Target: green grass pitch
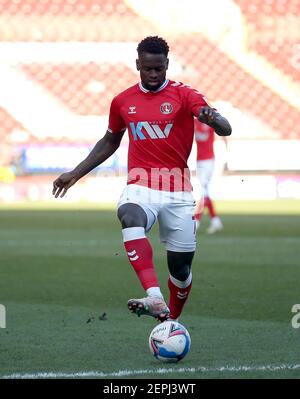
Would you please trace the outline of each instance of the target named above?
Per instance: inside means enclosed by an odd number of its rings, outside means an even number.
[[[94,209],[58,202],[46,205],[3,206],[0,210],[0,303],[6,306],[6,328],[0,328],[0,378],[23,375],[52,377],[143,378],[300,378],[300,329],[292,328],[292,306],[300,302],[300,207],[298,201],[238,202],[217,202],[225,227],[224,231],[212,236],[205,235],[205,225],[198,233],[198,244],[193,266],[193,288],[181,320],[190,332],[192,341],[191,351],[184,360],[176,364],[162,364],[151,356],[148,347],[148,336],[156,322],[150,318],[138,318],[127,311],[126,302],[131,297],[143,296],[143,292],[123,250],[120,227],[113,209]],[[150,234],[157,269],[163,292],[167,298],[167,269],[164,248],[158,241],[158,231],[156,226]]]

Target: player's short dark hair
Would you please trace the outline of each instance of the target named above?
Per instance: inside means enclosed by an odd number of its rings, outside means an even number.
[[[167,56],[169,51],[169,47],[167,43],[164,39],[157,36],[149,36],[145,38],[138,44],[137,51],[139,56],[142,52],[146,52],[152,54],[163,54]]]

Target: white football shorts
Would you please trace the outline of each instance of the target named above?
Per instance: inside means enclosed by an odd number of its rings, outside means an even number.
[[[177,252],[193,252],[196,247],[196,231],[194,217],[195,202],[191,192],[171,192],[154,190],[144,186],[133,184],[128,184],[119,198],[118,208],[127,203],[133,203],[139,205],[145,212],[147,216],[147,220],[146,233],[150,230],[157,220],[159,224],[160,241],[165,244],[166,250]]]
[[[209,159],[205,160],[197,161],[197,175],[199,179],[201,185],[203,196],[205,197],[209,195],[209,185],[213,175],[215,163],[215,159]]]

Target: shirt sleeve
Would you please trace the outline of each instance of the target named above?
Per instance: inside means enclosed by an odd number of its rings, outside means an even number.
[[[208,102],[204,95],[192,88],[187,88],[187,104],[188,108],[195,117],[198,117],[200,112],[201,107],[207,106],[212,107]]]
[[[126,130],[126,124],[122,117],[120,112],[120,108],[116,96],[112,101],[111,103],[109,117],[108,131],[112,133],[117,133],[122,132]]]

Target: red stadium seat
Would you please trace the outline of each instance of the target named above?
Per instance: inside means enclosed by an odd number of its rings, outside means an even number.
[[[30,46],[37,43],[44,44],[79,43],[84,45],[99,43],[126,43],[135,45],[141,38],[158,31],[155,21],[151,21],[137,14],[124,0],[22,0],[14,1],[2,0],[0,4],[1,21],[0,25],[1,45],[24,43]],[[174,32],[168,32],[167,38],[176,62],[182,71],[175,76],[169,76],[190,84],[202,92],[213,101],[224,101],[242,112],[252,115],[275,131],[283,138],[300,138],[299,123],[300,112],[282,96],[263,84],[253,75],[240,66],[200,33],[178,35]],[[121,60],[113,63],[109,61],[101,62],[92,59],[88,61],[27,61],[23,59],[27,54],[25,49],[24,53],[15,51],[20,57],[8,65],[25,76],[30,81],[41,87],[75,115],[90,116],[96,115],[107,116],[111,99],[116,94],[137,81],[138,77],[137,73]],[[300,53],[299,14],[300,16],[300,0],[253,0],[235,0],[244,17],[248,34],[246,46],[269,62],[269,64],[289,78],[295,88],[299,87]],[[14,129],[23,129],[21,121],[17,121],[3,108],[0,114],[0,135],[10,135]],[[31,133],[27,132],[31,140],[40,140]],[[264,138],[264,131],[255,135]]]

